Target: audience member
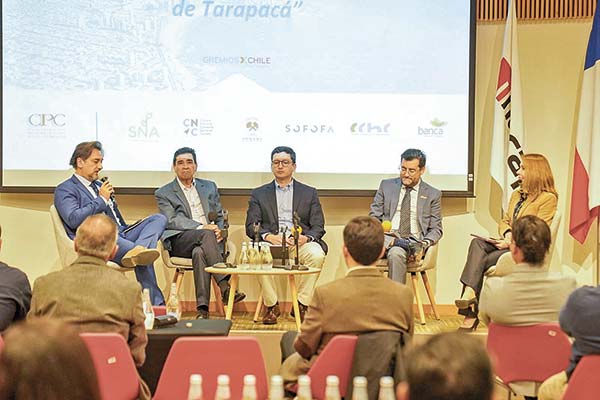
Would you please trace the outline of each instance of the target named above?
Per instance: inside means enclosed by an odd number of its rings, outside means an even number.
[[[86,218],[77,230],[74,242],[75,249],[79,256],[74,263],[63,269],[38,278],[34,283],[31,307],[28,317],[43,316],[58,318],[75,325],[82,332],[115,332],[121,334],[128,343],[135,365],[140,366],[144,363],[147,338],[144,322],[145,317],[142,309],[141,290],[139,283],[132,281],[119,272],[107,266],[107,261],[113,258],[118,249],[117,242],[117,227],[113,220],[104,214],[96,214]],[[139,390],[143,399],[150,394],[144,383]]]
[[[130,225],[126,223],[115,200],[113,187],[106,177],[98,181],[99,173],[103,167],[103,149],[101,143],[97,141],[78,143],[71,157],[70,164],[74,169],[74,174],[56,188],[54,195],[54,204],[62,220],[66,231],[70,238],[74,238],[76,230],[86,217],[97,214],[104,214],[111,218],[118,226],[118,250],[110,259],[126,267],[135,267],[136,278],[144,288],[149,288],[152,305],[164,305],[164,297],[157,283],[153,263],[159,256],[156,245],[166,226],[166,218],[160,214],[155,214]]]
[[[175,152],[173,158],[173,167],[176,177],[173,181],[155,191],[155,195],[160,212],[167,218],[167,230],[163,233],[162,240],[164,245],[170,252],[171,256],[187,258],[192,258],[194,278],[196,293],[198,318],[209,318],[210,288],[211,273],[205,272],[205,268],[223,262],[223,239],[221,230],[223,226],[223,212],[218,191],[215,183],[211,181],[195,178],[197,167],[196,155],[195,150],[189,147],[182,147]],[[229,294],[229,275],[215,274],[214,277],[221,290],[223,301],[227,302]],[[245,298],[245,293],[236,293],[233,301],[238,302]],[[209,217],[210,213],[214,214],[213,221]]]
[[[320,269],[324,262],[327,246],[322,239],[325,233],[323,213],[316,189],[301,183],[293,178],[296,167],[296,153],[290,147],[280,146],[271,151],[271,167],[275,180],[253,190],[249,202],[246,219],[246,233],[249,238],[255,239],[255,227],[260,239],[275,245],[282,245],[282,233],[279,229],[284,229],[288,234],[286,242],[290,247],[295,243],[292,234],[295,220],[302,230],[299,236],[299,263],[307,266]],[[259,278],[266,310],[263,320],[263,324],[275,324],[280,314],[274,276],[261,275]],[[308,274],[298,278],[298,297],[301,321],[303,320],[319,274]]]
[[[16,268],[11,267],[0,261],[0,332],[4,331],[12,322],[24,319],[30,307],[31,295],[31,289],[29,281],[26,275],[21,271]],[[2,229],[0,225],[0,250],[2,246]]]
[[[600,286],[584,286],[575,290],[568,298],[560,313],[559,322],[562,330],[574,339],[569,366],[563,371],[547,379],[541,386],[538,393],[539,400],[561,400],[571,376],[581,358],[586,355],[600,354]]]
[[[405,357],[407,365],[407,382],[400,383],[397,388],[397,400],[491,400],[493,396],[493,373],[490,359],[482,342],[479,338],[454,332],[438,334],[428,339],[423,343],[409,349]]]
[[[101,400],[94,364],[86,346],[74,328],[56,319],[42,318],[33,318],[11,326],[4,334],[5,345],[0,354],[0,400],[32,400],[36,399],[53,400]]]
[[[370,207],[370,215],[382,221],[391,221],[391,228],[402,237],[395,240],[391,239],[386,242],[389,273],[390,279],[402,283],[406,282],[407,264],[410,258],[415,256],[416,247],[422,247],[426,248],[438,242],[443,235],[441,209],[441,191],[424,182],[421,177],[426,171],[426,156],[423,151],[416,149],[408,149],[401,154],[400,177],[388,179],[382,181]]]
[[[560,309],[569,295],[576,287],[575,277],[567,277],[557,273],[551,273],[544,263],[551,241],[551,234],[548,225],[541,219],[531,214],[517,219],[512,227],[512,240],[510,246],[511,255],[516,264],[512,273],[503,277],[489,277],[485,282],[481,295],[479,310],[479,317],[488,325],[490,321],[504,325],[529,325],[546,322],[557,322]],[[518,382],[510,385],[514,392],[528,398],[537,396],[538,383],[533,382]]]
[[[345,226],[343,234],[344,245],[342,251],[348,270],[345,277],[316,288],[309,308],[299,333],[293,344],[296,353],[286,349],[283,353],[293,353],[282,363],[281,374],[286,382],[296,381],[298,376],[306,373],[321,351],[334,336],[340,334],[357,334],[378,331],[393,331],[402,332],[412,335],[414,328],[412,304],[414,299],[411,290],[406,286],[385,278],[374,265],[384,252],[384,234],[380,221],[371,217],[355,217]]]
[[[475,330],[478,325],[478,300],[481,290],[485,271],[496,264],[501,255],[509,251],[509,247],[512,240],[512,225],[520,217],[527,215],[534,215],[540,218],[550,225],[557,209],[557,200],[558,196],[554,184],[554,179],[549,163],[543,155],[537,154],[526,154],[522,156],[522,161],[518,174],[520,182],[520,188],[512,193],[507,210],[498,227],[498,232],[501,238],[496,240],[475,238],[471,241],[465,265],[460,279],[463,285],[461,298],[454,301],[460,314],[466,316],[460,330]]]

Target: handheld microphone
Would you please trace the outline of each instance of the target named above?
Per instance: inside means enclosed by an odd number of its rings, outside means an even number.
[[[102,183],[108,182],[109,180],[108,176],[104,176],[99,179]],[[116,202],[114,194],[114,193],[115,192],[111,193],[109,198],[110,198],[111,201]]]
[[[253,247],[259,243],[260,243],[260,229],[261,225],[260,222],[255,222],[253,225],[253,234],[254,232],[253,241]]]
[[[298,215],[296,211],[294,211],[293,214],[293,233],[295,249],[294,265],[299,266],[299,236],[300,232],[299,219]]]
[[[381,222],[382,227],[384,232],[390,232],[392,228],[392,224],[389,220],[385,220]]]
[[[213,211],[210,211],[208,214],[207,218],[210,224],[216,224],[217,217],[217,213]]]
[[[229,225],[228,214],[228,210],[224,209],[222,210],[223,220],[223,228],[221,231],[221,235],[225,241],[228,237],[228,231]]]
[[[289,251],[287,247],[286,237],[287,227],[283,225],[280,229],[282,236],[282,266],[286,267],[286,269],[288,269],[289,261]]]

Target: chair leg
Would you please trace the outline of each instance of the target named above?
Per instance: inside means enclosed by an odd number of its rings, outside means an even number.
[[[428,297],[436,320],[440,320],[440,318],[436,308],[436,304],[434,294],[431,287],[427,276],[426,271],[421,271],[421,275],[426,291]]]
[[[423,325],[427,324],[426,323],[425,318],[422,301],[418,290],[418,277],[416,273],[417,272],[410,272],[411,275],[413,287],[413,292],[417,302],[418,312],[419,310],[420,323]]]
[[[173,277],[173,281],[172,282],[176,284],[176,293],[179,298],[179,296],[180,289],[184,275],[184,271],[179,270],[181,269],[176,269],[175,273]],[[169,295],[168,293],[167,300],[170,296],[170,286],[169,288]]]
[[[262,309],[263,299],[263,294],[261,289],[261,291],[258,300],[254,316],[253,320],[254,322],[258,322],[259,320],[260,313]]]
[[[213,290],[215,297],[216,306],[217,310],[220,314],[220,315],[225,316],[225,312],[224,305],[222,299],[222,294],[218,285],[215,279],[211,275],[211,281]]]

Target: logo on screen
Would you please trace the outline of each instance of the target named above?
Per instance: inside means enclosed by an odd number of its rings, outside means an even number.
[[[250,143],[255,142],[262,142],[262,138],[259,137],[260,125],[261,127],[260,121],[256,118],[252,117],[247,119],[244,126],[245,130],[245,134],[242,138],[242,142]]]
[[[443,121],[438,119],[437,117],[430,121],[430,127],[424,127],[418,126],[418,132],[417,130],[418,135],[428,137],[440,137],[444,135],[444,127],[449,123],[447,121]]]
[[[67,119],[65,114],[59,113],[33,113],[27,116],[26,123],[27,124],[26,135],[30,138],[59,138],[66,137],[66,131]]]
[[[137,125],[130,126],[128,130],[128,136],[130,140],[139,141],[154,141],[160,138],[158,130],[154,124],[152,123],[153,113],[147,113],[140,121]]]
[[[195,118],[186,118],[183,120],[184,134],[190,136],[208,136],[212,134],[214,130],[213,122],[209,119]]]
[[[286,133],[295,134],[334,134],[334,129],[331,125],[323,124],[314,124],[308,123],[310,124],[286,124],[284,128]]]
[[[64,127],[66,123],[65,120],[67,115],[59,113],[58,114],[42,113],[39,114],[35,113],[28,116],[28,124],[33,127]]]
[[[359,135],[389,135],[390,123],[384,123],[362,122],[356,122],[351,125],[350,130],[352,134]]]

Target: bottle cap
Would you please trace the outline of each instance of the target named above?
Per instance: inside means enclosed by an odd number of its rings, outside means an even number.
[[[366,377],[360,376],[356,376],[353,380],[353,385],[356,387],[360,386],[361,387],[366,387],[367,385],[367,381]]]
[[[307,375],[300,375],[298,378],[298,384],[300,385],[304,385],[308,386],[311,384],[311,380],[309,376]]]
[[[218,383],[218,385],[228,385],[230,380],[228,375],[218,375],[217,381]]]
[[[256,383],[256,378],[255,376],[250,374],[251,375],[245,375],[244,378],[244,384],[247,385],[255,385]]]
[[[339,385],[339,379],[337,376],[333,375],[328,375],[326,379],[326,384],[329,385]]]
[[[393,378],[389,376],[385,376],[380,378],[380,386],[391,387],[393,387],[394,383]]]
[[[283,380],[282,376],[278,375],[273,375],[271,378],[271,385],[283,385]]]
[[[201,384],[202,382],[202,376],[199,374],[191,374],[190,377],[190,384]]]

